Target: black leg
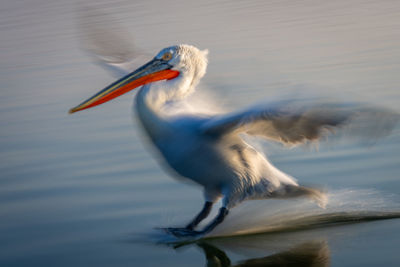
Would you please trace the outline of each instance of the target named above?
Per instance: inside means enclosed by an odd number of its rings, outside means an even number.
[[[204,219],[208,216],[212,208],[213,204],[213,202],[206,201],[202,209],[196,217],[184,228],[176,228],[172,227],[164,229],[168,232],[171,233],[176,236],[180,237],[189,236],[194,236],[199,234],[202,232],[196,231],[193,229]]]
[[[209,233],[210,232],[218,225],[223,222],[224,218],[228,215],[229,212],[227,208],[224,207],[220,208],[219,213],[214,220],[207,225],[203,230],[199,231],[194,230],[187,228],[167,228],[166,231],[178,237],[193,237]]]
[[[200,212],[186,227],[186,229],[191,230],[192,230],[204,219],[208,216],[212,208],[213,204],[212,202],[207,201],[204,205],[202,210]]]
[[[223,222],[224,218],[228,215],[229,211],[227,208],[223,207],[221,209],[220,207],[219,213],[216,218],[201,231],[198,233],[204,234],[208,233],[213,230],[216,226]]]

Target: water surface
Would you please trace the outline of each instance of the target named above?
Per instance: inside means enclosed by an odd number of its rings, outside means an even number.
[[[200,189],[172,179],[159,167],[131,111],[133,92],[102,106],[73,115],[66,114],[69,109],[116,79],[94,63],[83,49],[80,17],[82,8],[96,9],[105,16],[99,20],[106,28],[130,39],[144,52],[152,55],[170,44],[189,43],[210,51],[208,72],[199,88],[211,92],[221,99],[217,102],[229,109],[247,106],[252,103],[284,96],[322,94],[345,100],[370,102],[399,111],[400,57],[400,3],[396,1],[332,1],[328,3],[317,1],[158,1],[33,1],[3,1],[0,11],[0,232],[0,262],[2,266],[89,266],[204,266],[214,259],[234,265],[254,263],[257,259],[265,264],[278,264],[274,255],[290,261],[287,255],[307,255],[306,260],[312,260],[318,251],[323,257],[319,265],[346,266],[398,266],[400,259],[398,251],[400,223],[397,219],[296,229],[292,231],[271,232],[261,235],[209,240],[176,248],[165,241],[153,227],[185,224],[201,207],[203,199]],[[326,212],[361,211],[399,212],[400,130],[397,126],[391,135],[372,146],[349,142],[321,144],[319,150],[300,148],[289,150],[267,145],[269,157],[273,163],[302,182],[325,186],[337,202]],[[317,208],[303,202],[287,202],[264,201],[249,203],[232,211],[232,217],[224,229],[245,228],[247,223],[273,225],[298,212],[318,214]]]

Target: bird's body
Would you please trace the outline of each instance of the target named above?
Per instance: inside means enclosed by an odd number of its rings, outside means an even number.
[[[204,187],[204,194],[207,201],[214,202],[223,196],[224,206],[229,208],[246,199],[253,199],[266,198],[278,192],[283,196],[286,185],[297,185],[294,179],[283,173],[270,164],[264,155],[245,142],[239,134],[233,132],[223,135],[208,133],[205,129],[210,122],[218,116],[214,116],[194,113],[186,113],[177,115],[166,112],[168,106],[179,104],[182,98],[193,91],[202,75],[192,74],[197,71],[203,74],[206,70],[191,68],[186,75],[181,73],[182,77],[173,83],[169,80],[144,85],[138,92],[134,106],[144,129],[167,163],[177,174]],[[206,62],[205,54],[191,46],[182,46],[192,52],[192,56],[198,56],[197,62]],[[205,67],[205,63],[200,65]]]
[[[107,87],[69,112],[74,112],[100,104],[141,85],[134,105],[140,121],[147,134],[166,162],[175,173],[202,186],[206,202],[202,211],[184,228],[168,228],[175,235],[194,235],[207,233],[223,221],[229,209],[245,200],[252,199],[306,197],[315,200],[320,206],[324,206],[326,200],[324,194],[316,189],[299,186],[295,179],[274,167],[263,154],[244,141],[243,135],[247,134],[264,138],[286,144],[299,144],[319,139],[328,130],[348,122],[359,110],[346,107],[326,106],[299,107],[289,102],[274,106],[257,106],[235,113],[215,115],[189,112],[175,114],[167,111],[169,107],[179,105],[180,101],[192,93],[205,73],[207,64],[207,51],[202,51],[190,45],[178,45],[162,49],[153,60]],[[222,207],[216,218],[200,232],[193,230],[209,213],[213,204],[222,197]],[[372,109],[362,111],[367,114],[379,114],[388,117],[390,113]],[[391,128],[395,120],[390,116],[391,120],[380,120],[385,128]]]
[[[145,92],[151,88],[144,86],[138,94],[135,107],[140,120],[153,143],[160,152],[167,164],[179,175],[203,186],[206,200],[213,202],[226,194],[226,205],[230,207],[247,198],[259,198],[266,197],[268,192],[272,192],[287,184],[298,185],[295,181],[272,166],[267,160],[264,155],[245,142],[241,137],[235,134],[222,137],[204,133],[202,127],[213,118],[194,114],[169,117],[161,115],[157,116],[157,112],[151,109],[151,103],[144,107],[144,103],[140,104],[146,96]],[[155,116],[163,128],[154,129],[148,122],[155,122]],[[148,120],[149,112],[153,114],[152,119]]]

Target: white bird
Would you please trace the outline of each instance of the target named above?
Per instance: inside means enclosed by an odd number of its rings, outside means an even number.
[[[308,107],[300,107],[289,101],[272,106],[258,106],[235,113],[220,115],[198,115],[192,113],[171,115],[164,111],[166,106],[178,103],[194,91],[197,85],[206,72],[208,51],[202,51],[192,45],[177,45],[163,49],[148,63],[110,85],[92,97],[69,111],[71,113],[92,107],[110,100],[135,88],[141,86],[136,96],[135,106],[139,119],[150,139],[168,164],[177,174],[202,186],[204,190],[205,204],[199,214],[184,228],[167,228],[169,232],[177,236],[194,236],[208,233],[224,220],[229,210],[244,200],[276,198],[308,197],[323,207],[326,201],[324,193],[317,189],[301,186],[293,178],[274,167],[265,156],[243,140],[242,133],[261,137],[288,145],[299,144],[318,139],[328,130],[348,122],[356,116],[362,114],[369,120],[373,114],[376,119],[369,124],[380,122],[375,128],[379,128],[378,135],[392,128],[398,118],[388,111],[355,106],[315,105]],[[195,230],[199,223],[209,215],[213,204],[222,197],[222,205],[217,216],[201,230]]]

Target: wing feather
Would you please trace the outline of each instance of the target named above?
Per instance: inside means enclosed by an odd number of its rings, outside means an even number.
[[[84,8],[80,10],[80,14],[78,22],[80,33],[80,42],[83,48],[92,58],[97,64],[104,68],[116,77],[120,77],[130,73],[140,65],[152,58],[152,56],[144,52],[135,45],[133,41],[133,37],[118,23],[108,14],[94,8]]]
[[[281,102],[271,105],[262,105],[250,108],[236,113],[224,115],[216,116],[207,121],[202,125],[201,129],[204,134],[215,136],[219,136],[244,133],[260,137],[288,145],[295,145],[317,140],[328,133],[333,132],[340,127],[347,126],[352,129],[352,134],[367,137],[379,137],[388,134],[394,127],[399,119],[398,114],[389,110],[357,104],[318,103],[304,106],[295,101],[289,101],[285,102]]]

